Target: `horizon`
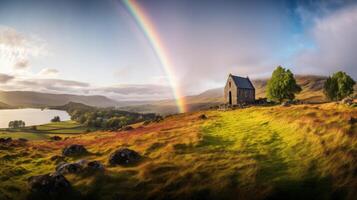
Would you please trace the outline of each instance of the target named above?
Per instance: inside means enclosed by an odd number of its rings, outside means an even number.
[[[276,66],[281,65],[289,69],[295,74],[317,75],[328,76],[337,71],[345,71],[355,78],[357,77],[353,49],[357,43],[355,36],[357,32],[357,3],[352,1],[269,1],[261,2],[225,1],[224,3],[212,1],[123,1],[64,1],[58,2],[33,0],[20,2],[0,1],[0,90],[11,91],[21,90],[55,94],[102,95],[118,101],[146,101],[176,99],[178,107],[182,107],[179,98],[201,93],[208,90],[223,87],[229,73],[253,79],[268,78]]]

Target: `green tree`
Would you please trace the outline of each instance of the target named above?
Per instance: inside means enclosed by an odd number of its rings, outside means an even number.
[[[352,94],[353,94],[354,90],[355,81],[348,75],[344,72],[340,71],[335,73],[327,79],[324,85],[324,93],[327,99],[335,101],[340,100]]]
[[[289,69],[286,69],[280,66],[278,66],[274,71],[271,78],[268,82],[267,87],[267,96],[270,100],[282,102],[284,100],[289,99],[287,100],[292,100],[295,98],[295,94],[300,92],[301,91],[301,87],[297,84],[293,74]]]
[[[25,127],[25,122],[21,120],[13,120],[15,121],[10,121],[8,125],[9,128],[21,128]]]
[[[60,122],[61,121],[59,116],[55,116],[52,120],[51,118],[51,122]]]

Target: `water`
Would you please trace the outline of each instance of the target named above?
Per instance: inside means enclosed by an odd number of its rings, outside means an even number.
[[[63,121],[70,120],[70,116],[69,115],[66,111],[56,110],[45,110],[29,108],[25,108],[27,109],[12,109],[0,110],[0,128],[7,128],[10,121],[17,120],[22,120],[25,122],[26,126],[39,125],[49,123],[54,116],[59,116],[62,122]]]

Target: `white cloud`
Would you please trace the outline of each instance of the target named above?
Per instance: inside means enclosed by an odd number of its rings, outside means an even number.
[[[54,77],[58,75],[59,73],[60,72],[56,69],[50,68],[45,68],[41,70],[38,74],[39,76],[48,78],[49,77]]]
[[[299,68],[299,72],[302,73],[330,74],[338,70],[343,70],[351,74],[355,78],[357,78],[357,69],[356,71],[357,63],[356,55],[357,43],[357,6],[345,8],[327,16],[316,19],[314,24],[309,33],[315,43],[315,47],[311,49],[306,49],[298,54],[295,61]]]
[[[6,83],[11,80],[15,78],[14,77],[6,74],[1,74],[0,72],[0,84],[2,84]]]
[[[46,43],[38,38],[34,37],[27,36],[23,34],[12,28],[4,26],[0,26],[0,71],[10,73],[17,69],[23,69],[29,67],[29,59],[35,57],[47,55],[46,47]]]

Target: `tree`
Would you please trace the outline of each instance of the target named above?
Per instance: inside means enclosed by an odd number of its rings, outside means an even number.
[[[9,128],[21,128],[25,127],[25,122],[21,120],[13,120],[15,121],[10,121],[8,125]]]
[[[287,100],[292,100],[295,98],[295,94],[300,92],[301,91],[301,87],[297,84],[293,74],[288,68],[286,71],[286,69],[280,66],[278,66],[274,71],[271,78],[268,82],[267,87],[267,96],[270,100],[282,102],[284,100],[289,99]]]
[[[324,93],[327,99],[335,101],[340,100],[352,94],[353,94],[354,90],[355,81],[348,75],[344,72],[340,71],[335,73],[327,79],[324,85]]]
[[[60,122],[61,121],[59,116],[55,116],[52,120],[51,118],[51,122]]]

